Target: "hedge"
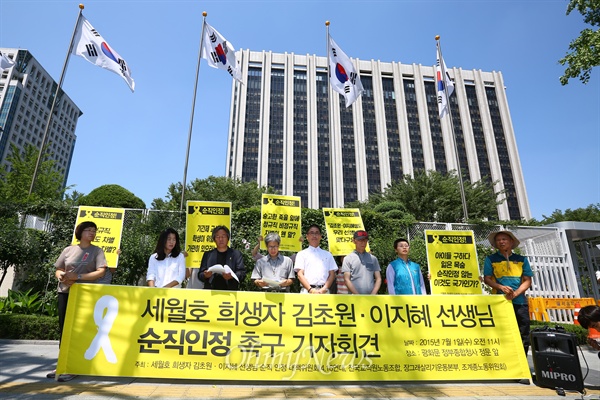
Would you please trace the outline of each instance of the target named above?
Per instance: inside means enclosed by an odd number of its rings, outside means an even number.
[[[11,314],[0,314],[0,339],[40,340],[59,340],[59,330],[58,317],[54,317],[39,315]]]
[[[587,343],[588,331],[579,325],[564,323],[564,324],[553,322],[539,321],[531,320],[530,327],[532,331],[537,328],[539,329],[550,328],[558,329],[563,328],[568,333],[572,333],[576,335],[578,345],[583,345]]]

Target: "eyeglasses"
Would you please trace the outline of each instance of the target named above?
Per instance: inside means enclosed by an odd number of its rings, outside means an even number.
[[[277,245],[273,246],[268,246],[268,247],[269,250],[274,249],[272,250],[279,249],[279,246]]]

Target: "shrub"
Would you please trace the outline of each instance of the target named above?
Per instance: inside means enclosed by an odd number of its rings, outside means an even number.
[[[40,315],[10,314],[0,314],[0,338],[5,339],[36,340],[59,340],[59,330],[58,317],[52,317]]]
[[[571,324],[558,324],[554,322],[539,321],[531,320],[531,329],[532,331],[537,328],[563,328],[567,333],[571,333],[575,335],[577,339],[577,343],[580,345],[586,344],[587,342],[588,331],[584,328],[579,325]]]

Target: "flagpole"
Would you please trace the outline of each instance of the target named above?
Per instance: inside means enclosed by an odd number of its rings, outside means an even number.
[[[189,160],[189,156],[193,126],[194,115],[197,90],[200,66],[201,62],[205,28],[206,24],[206,19],[207,13],[205,10],[202,14],[203,16],[203,20],[197,64],[195,82],[193,93],[192,105],[190,119],[186,153],[184,171],[183,179],[181,200],[180,205],[180,211],[183,211],[185,195],[187,172]]]
[[[334,208],[333,198],[334,194],[333,183],[334,182],[333,175],[333,137],[332,130],[333,120],[332,115],[333,99],[331,94],[330,71],[330,48],[329,29],[330,21],[325,21],[326,29],[326,44],[327,54],[326,58],[327,72],[327,84],[326,84],[328,92],[328,114],[329,122],[328,126],[329,130],[329,174],[330,172],[329,181],[329,191],[330,196],[329,207]]]
[[[446,76],[445,65],[442,53],[440,40],[440,36],[436,34],[435,38],[440,59],[439,61],[442,74],[441,80],[443,80],[444,94],[446,101],[447,110],[451,128],[451,136],[456,156],[457,167],[458,171],[459,185],[461,197],[464,219],[464,223],[468,223],[468,213],[465,193],[459,154],[458,149],[458,145],[456,140],[451,108],[449,98],[447,85],[445,84]],[[440,128],[441,126],[441,120],[440,122]]]
[[[79,11],[67,53],[63,66],[59,81],[52,103],[49,115],[44,132],[40,149],[34,170],[28,194],[29,197],[32,194],[36,178],[37,178],[38,171],[41,161],[52,118],[56,104],[62,85],[66,73],[75,35],[77,30],[84,6],[83,4],[79,4]]]

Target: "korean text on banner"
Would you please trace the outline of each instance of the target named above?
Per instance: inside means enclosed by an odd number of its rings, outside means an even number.
[[[79,206],[75,227],[85,221],[93,221],[97,226],[96,235],[92,243],[100,248],[104,251],[107,262],[109,268],[117,268],[118,264],[118,257],[117,250],[120,249],[125,210],[122,208],[116,208],[85,206]],[[71,244],[75,245],[79,243],[75,236],[75,232],[73,232]]]
[[[199,268],[204,253],[211,250],[216,247],[212,237],[212,230],[217,226],[222,225],[231,230],[231,202],[190,201],[186,202],[186,233],[185,242],[188,255],[186,258],[186,267],[191,268]]]
[[[479,279],[479,273],[478,260],[473,231],[448,231],[426,230],[425,234],[428,263],[431,276],[430,282],[432,294],[482,294],[481,283]]]
[[[301,235],[301,198],[297,196],[285,196],[270,194],[263,194],[261,204],[261,231],[263,238],[270,232],[275,232],[280,235],[281,239],[279,250],[297,252],[302,250],[300,239]],[[267,250],[263,240],[261,243],[261,249]]]
[[[329,250],[334,256],[345,256],[351,253],[356,248],[352,242],[354,232],[358,230],[365,230],[359,209],[333,208],[323,208],[324,220],[325,221]],[[368,244],[365,251],[370,252]]]
[[[71,289],[56,374],[67,373],[86,375],[216,380],[273,381],[392,381],[439,380],[442,373],[446,381],[529,379],[530,374],[511,303],[502,296],[475,295],[469,296],[427,296],[356,295],[320,296],[317,303],[312,295],[149,288],[145,287],[75,284]]]

